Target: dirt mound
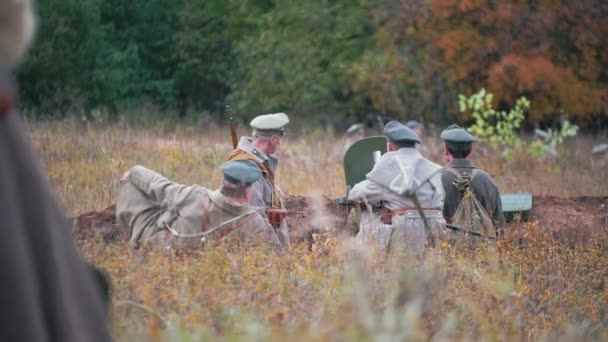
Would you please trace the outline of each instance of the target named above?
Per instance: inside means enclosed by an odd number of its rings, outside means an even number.
[[[553,196],[534,196],[533,211],[532,221],[536,222],[551,236],[558,241],[581,242],[588,241],[599,235],[603,235],[608,234],[608,197],[595,196],[595,197],[588,196],[569,198],[564,198]],[[517,226],[516,222],[512,225]]]
[[[557,237],[564,238],[591,238],[596,234],[608,234],[608,197],[588,197],[563,198],[552,196],[534,196],[534,206],[532,219]],[[348,229],[347,220],[349,208],[325,197],[311,198],[295,196],[291,196],[286,199],[285,204],[288,211],[288,223],[292,230],[292,241],[312,240],[312,234],[330,229],[339,232],[353,233],[352,229]],[[121,230],[116,223],[115,214],[115,204],[100,212],[94,211],[81,215],[74,220],[73,234],[77,241],[102,238],[104,242],[111,243],[126,238],[126,230]],[[514,228],[522,225],[515,223],[511,223]]]
[[[113,204],[102,211],[94,211],[86,213],[77,217],[73,222],[72,232],[75,240],[78,242],[94,239],[103,239],[104,242],[109,243],[117,242],[122,239],[126,240],[127,236],[126,232],[120,229],[120,228],[116,223],[116,218],[115,214],[116,210],[116,205]]]

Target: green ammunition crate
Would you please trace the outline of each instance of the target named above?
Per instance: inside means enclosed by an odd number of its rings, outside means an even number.
[[[507,222],[513,221],[516,217],[520,217],[522,221],[529,221],[532,217],[533,197],[531,193],[508,193],[501,195],[502,208]]]

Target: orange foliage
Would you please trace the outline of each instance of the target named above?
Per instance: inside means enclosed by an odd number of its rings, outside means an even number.
[[[566,114],[580,122],[604,115],[608,104],[608,42],[608,4],[590,0],[579,0],[573,3],[562,0],[544,0],[533,6],[529,1],[449,0],[416,1],[388,0],[390,4],[379,17],[376,39],[377,51],[357,65],[367,74],[360,73],[355,89],[370,89],[367,93],[376,109],[386,112],[406,113],[423,109],[428,113],[427,119],[440,118],[451,120],[458,112],[455,94],[472,92],[482,88],[489,88],[495,93],[497,102],[513,107],[515,99],[523,95],[532,100],[531,121],[554,118]],[[419,101],[433,101],[420,105],[414,102],[414,97]],[[377,75],[391,75],[389,79]]]
[[[604,98],[605,91],[593,90],[589,84],[578,79],[570,69],[557,66],[544,56],[535,56],[529,57],[513,54],[508,54],[490,68],[488,80],[491,89],[497,93],[499,99],[512,103],[522,94],[527,94],[532,99],[531,118],[536,120],[549,117],[555,113],[563,111],[570,113],[588,113],[601,111]]]

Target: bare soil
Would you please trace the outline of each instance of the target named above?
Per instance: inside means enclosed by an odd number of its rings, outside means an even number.
[[[608,197],[589,196],[569,198],[562,198],[553,196],[535,195],[531,221],[536,222],[554,236],[561,239],[590,239],[597,234],[608,234]],[[349,207],[341,205],[330,199],[324,197],[314,199],[296,196],[289,196],[285,202],[288,212],[287,222],[292,229],[292,240],[297,241],[306,240],[310,242],[313,233],[321,231],[326,228],[334,229],[336,233],[354,234],[355,232],[347,223]],[[116,224],[115,213],[116,206],[112,205],[101,211],[94,211],[83,214],[73,220],[73,235],[77,242],[94,239],[98,239],[108,244],[127,239],[128,233]],[[508,225],[515,230],[522,230],[523,225],[518,222],[513,222]]]

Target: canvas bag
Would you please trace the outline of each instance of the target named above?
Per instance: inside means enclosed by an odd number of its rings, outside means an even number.
[[[452,219],[452,223],[457,224],[465,231],[471,231],[483,234],[490,237],[496,237],[496,230],[493,222],[491,218],[474,194],[470,187],[473,180],[479,172],[479,169],[473,169],[471,173],[464,172],[460,173],[455,168],[445,168],[456,176],[452,183],[456,190],[462,193],[462,198]]]

